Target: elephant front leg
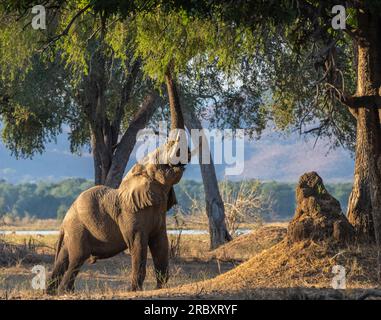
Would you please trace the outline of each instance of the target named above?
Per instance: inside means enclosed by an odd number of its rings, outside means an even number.
[[[146,275],[147,248],[148,244],[147,238],[140,234],[137,234],[134,239],[130,250],[132,262],[131,288],[132,291],[142,290],[143,283]]]
[[[169,276],[168,268],[169,250],[168,239],[167,234],[165,229],[164,231],[160,233],[156,236],[149,239],[149,245],[154,264],[155,271],[157,282],[157,288],[159,289],[163,287],[167,283]]]

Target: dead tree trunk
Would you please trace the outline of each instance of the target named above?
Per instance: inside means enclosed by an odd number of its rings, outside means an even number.
[[[206,212],[208,217],[210,240],[210,248],[214,249],[232,239],[227,229],[225,221],[225,214],[224,205],[220,193],[214,165],[207,140],[206,139],[205,135],[198,141],[193,141],[194,145],[198,145],[199,155],[199,163],[204,186],[206,207]],[[201,123],[193,111],[187,110],[185,114],[185,120],[188,130],[194,129],[203,130]],[[202,163],[203,156],[201,150],[208,154],[209,159],[209,163]]]
[[[355,228],[359,235],[359,239],[363,241],[371,242],[375,240],[380,245],[381,219],[381,131],[380,125],[381,87],[381,40],[379,31],[381,27],[381,17],[376,11],[365,10],[359,14],[358,22],[361,33],[358,42],[358,74],[357,91],[354,97],[350,98],[352,106],[352,112],[357,120],[356,160],[355,165],[354,184],[348,207],[348,218]]]

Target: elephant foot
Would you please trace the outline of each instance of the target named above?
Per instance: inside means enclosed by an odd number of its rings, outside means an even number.
[[[135,285],[131,285],[130,291],[136,292],[137,291],[143,291],[143,290],[142,286]]]
[[[156,290],[162,289],[164,286],[163,284],[157,284],[156,286]]]
[[[62,288],[61,290],[60,287],[57,291],[57,295],[63,295],[72,294],[74,293],[74,289]]]
[[[57,295],[58,286],[56,282],[57,281],[51,280],[48,283],[48,285],[45,291],[46,293],[47,294],[53,296],[53,295]]]
[[[50,288],[48,287],[45,292],[46,292],[47,295],[53,296],[57,295],[57,289],[55,288]]]

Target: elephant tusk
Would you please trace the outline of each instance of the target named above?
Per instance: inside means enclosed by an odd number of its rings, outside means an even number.
[[[199,149],[198,148],[194,148],[191,152],[190,154],[190,158],[192,158],[194,156],[199,154]]]
[[[174,159],[176,154],[177,149],[177,145],[179,144],[175,143],[171,148],[172,149],[169,155],[169,162],[172,163],[172,159]]]

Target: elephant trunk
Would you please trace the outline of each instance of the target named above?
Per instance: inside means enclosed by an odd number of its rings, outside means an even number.
[[[171,130],[180,129],[184,129],[184,121],[183,114],[181,108],[180,101],[176,85],[176,81],[172,78],[171,68],[169,66],[166,72],[165,77],[165,78],[167,89],[169,100],[171,119]]]
[[[181,107],[179,95],[177,88],[175,79],[172,76],[172,64],[170,64],[167,69],[165,74],[165,78],[167,89],[169,101],[170,110],[171,118],[171,128],[172,140],[170,135],[170,140],[176,141],[176,143],[172,148],[172,152],[170,152],[169,158],[171,163],[175,163],[180,156],[180,162],[183,164],[189,163],[191,158],[186,136],[185,132],[185,128],[183,114]],[[179,151],[183,149],[183,152]]]

